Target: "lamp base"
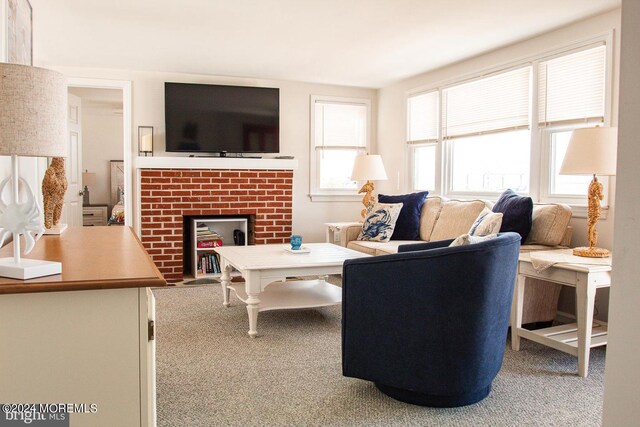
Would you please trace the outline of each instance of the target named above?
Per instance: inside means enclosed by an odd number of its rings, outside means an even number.
[[[594,247],[578,247],[573,249],[573,255],[577,256],[593,258],[605,258],[610,256],[610,251],[606,249],[602,248]]]
[[[45,232],[42,234],[47,235],[60,235],[68,228],[68,224],[64,224],[60,223],[62,224],[53,225],[51,228],[47,229],[45,227]]]
[[[0,258],[0,276],[23,280],[45,276],[60,274],[62,271],[62,264],[58,262],[29,259],[22,258],[18,264],[12,256],[11,258]]]

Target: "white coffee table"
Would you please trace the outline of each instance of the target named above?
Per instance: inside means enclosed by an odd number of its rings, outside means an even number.
[[[328,243],[309,243],[302,246],[309,249],[309,253],[290,253],[285,250],[289,245],[282,244],[246,246],[226,246],[215,248],[220,256],[222,275],[223,306],[229,307],[230,290],[233,290],[237,297],[246,304],[249,320],[249,336],[257,337],[257,317],[259,311],[319,307],[340,304],[342,299],[342,291],[340,287],[327,283],[324,279],[286,282],[286,277],[307,276],[323,276],[331,274],[341,274],[344,261],[348,259],[368,257],[369,255]],[[244,283],[232,283],[230,274],[233,268],[237,269],[244,279]]]

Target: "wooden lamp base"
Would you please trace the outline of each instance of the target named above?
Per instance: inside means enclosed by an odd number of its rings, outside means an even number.
[[[605,258],[610,256],[610,251],[606,249],[602,248],[594,247],[578,247],[573,249],[573,255],[577,256],[593,258]]]

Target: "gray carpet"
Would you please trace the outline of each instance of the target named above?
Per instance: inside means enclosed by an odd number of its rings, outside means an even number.
[[[603,347],[592,350],[589,376],[583,379],[576,376],[577,359],[561,352],[524,340],[521,351],[515,352],[507,348],[502,369],[493,384],[493,390],[487,399],[475,405],[452,409],[423,408],[395,401],[382,394],[369,382],[341,377],[340,352],[340,306],[306,310],[264,312],[259,314],[258,329],[261,337],[249,339],[246,309],[232,294],[230,308],[223,308],[220,286],[214,285],[155,289],[157,322],[157,409],[159,426],[493,426],[599,426],[602,412],[605,352]]]

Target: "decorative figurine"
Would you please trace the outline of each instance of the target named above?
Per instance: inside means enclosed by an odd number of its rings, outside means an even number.
[[[46,171],[43,181],[42,186],[44,209],[44,220],[45,228],[49,229],[59,224],[64,200],[64,196],[67,189],[67,182],[64,165],[64,158],[60,157],[53,157],[50,165]]]
[[[595,174],[588,190],[588,231],[589,247],[596,247],[598,238],[598,233],[595,225],[600,217],[601,208],[600,203],[604,198],[603,191],[603,184],[597,180]]]
[[[373,193],[374,189],[374,185],[371,181],[367,181],[362,187],[359,191],[358,194],[366,193],[365,194],[361,202],[367,207],[361,210],[361,216],[363,220],[365,218],[368,211],[375,203],[376,199]]]

